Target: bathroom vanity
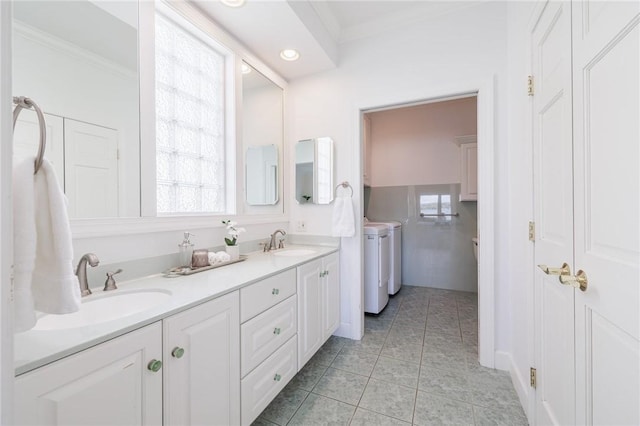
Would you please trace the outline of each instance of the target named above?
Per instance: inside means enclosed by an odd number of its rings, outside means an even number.
[[[60,329],[34,330],[16,335],[15,423],[22,424],[57,425],[68,424],[184,425],[189,424],[250,424],[303,366],[337,328],[339,323],[339,303],[338,252],[336,247],[304,246],[267,253],[252,253],[245,262],[185,277],[167,278],[158,275],[120,284],[120,289],[111,293],[171,293],[164,301],[146,310],[130,315],[124,310],[119,318],[77,327],[67,323]],[[91,298],[84,302],[91,306]]]

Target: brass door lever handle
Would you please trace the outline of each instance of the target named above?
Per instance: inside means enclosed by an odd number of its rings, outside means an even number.
[[[564,285],[568,285],[575,288],[579,288],[584,293],[587,289],[588,285],[588,281],[586,273],[582,270],[579,270],[575,276],[560,276],[559,279],[560,283]]]
[[[547,265],[539,264],[538,266],[545,274],[549,275],[570,276],[571,274],[570,268],[568,264],[565,262],[560,268],[548,267]]]

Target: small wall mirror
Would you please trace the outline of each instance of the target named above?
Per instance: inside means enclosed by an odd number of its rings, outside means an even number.
[[[334,197],[333,144],[333,140],[327,136],[313,139],[301,140],[296,144],[295,159],[296,192],[295,193],[296,199],[299,204],[327,204],[331,203]]]
[[[283,140],[283,89],[277,85],[245,62],[242,62],[242,137],[245,150],[245,195],[246,203],[251,206],[274,205],[278,203],[278,184],[279,180],[278,153],[278,146],[282,146]]]
[[[277,203],[278,199],[278,151],[276,145],[259,146],[249,147],[246,152],[245,160],[246,170],[246,202],[250,205],[273,205]]]

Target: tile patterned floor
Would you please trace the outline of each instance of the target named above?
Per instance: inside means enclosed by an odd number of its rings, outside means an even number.
[[[495,425],[528,425],[508,373],[481,367],[477,360],[477,294],[420,287],[403,286],[400,292],[390,299],[388,306],[378,315],[365,315],[365,336],[360,342],[332,336],[316,354],[254,422],[255,426],[292,425]]]

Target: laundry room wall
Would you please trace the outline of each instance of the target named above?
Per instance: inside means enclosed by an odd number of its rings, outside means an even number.
[[[370,113],[366,115],[370,122],[370,128],[367,154],[370,158],[371,170],[369,171],[371,187],[365,189],[366,194],[365,215],[371,220],[395,220],[403,223],[402,266],[402,284],[424,286],[455,290],[477,292],[477,263],[473,253],[471,238],[477,236],[477,202],[459,202],[461,167],[460,147],[456,142],[456,137],[476,134],[477,116],[476,98],[472,97]],[[429,216],[437,213],[455,214],[459,216]]]

